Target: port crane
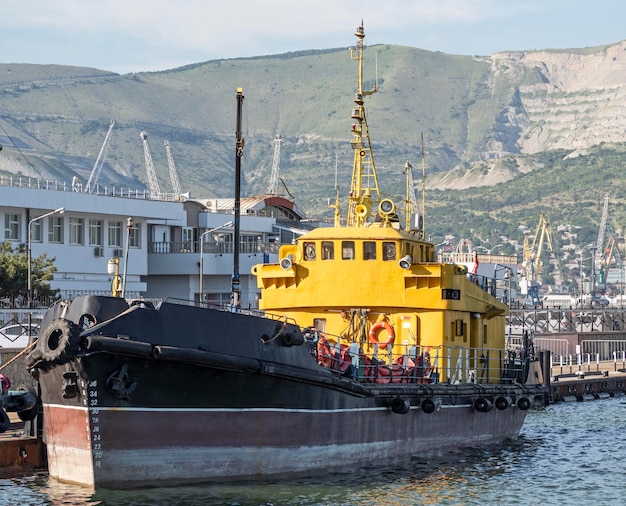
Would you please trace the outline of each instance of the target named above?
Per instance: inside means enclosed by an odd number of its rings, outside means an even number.
[[[608,215],[609,193],[605,193],[604,202],[600,225],[596,245],[595,256],[594,260],[595,269],[599,272],[601,265],[603,257],[604,247],[604,241],[606,229]],[[595,280],[591,281],[595,284]]]
[[[618,239],[612,234],[606,247],[602,251],[599,264],[599,278],[598,283],[600,287],[604,288],[606,284],[613,259],[617,265],[620,266],[622,262],[619,249]]]
[[[109,128],[106,135],[97,158],[87,183],[83,189],[83,192],[90,193],[96,188],[100,173],[105,160],[112,131],[116,123],[113,118],[110,123]]]
[[[273,150],[272,169],[270,179],[268,186],[265,191],[265,194],[270,195],[276,194],[277,188],[278,183],[280,179],[279,177],[280,167],[279,168],[280,160],[280,154],[282,139],[280,133],[277,133],[274,139],[273,144],[274,148]]]
[[[561,284],[564,278],[560,258],[553,245],[552,236],[552,230],[549,222],[546,216],[542,213],[531,243],[527,235],[524,239],[523,262],[523,271],[520,283],[521,293],[525,293],[524,304],[531,305],[535,307],[541,304],[539,296],[540,281],[539,272],[542,265],[542,255],[544,244],[547,244],[548,249],[556,257]]]
[[[139,134],[143,142],[144,155],[149,186],[151,197],[155,198],[159,198],[162,194],[161,190],[154,165],[148,140],[147,132],[143,131]]]
[[[178,175],[174,160],[171,150],[170,145],[168,140],[164,140],[164,146],[166,151],[171,182],[172,182],[173,191],[176,196],[182,196],[182,191],[178,176]]]

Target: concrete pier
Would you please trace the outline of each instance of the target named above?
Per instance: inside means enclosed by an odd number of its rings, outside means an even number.
[[[609,361],[602,361],[589,364],[558,366],[552,366],[549,380],[550,392],[550,402],[578,402],[626,395],[626,371],[621,362]]]

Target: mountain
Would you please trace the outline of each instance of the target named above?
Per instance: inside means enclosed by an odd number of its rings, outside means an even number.
[[[501,242],[502,230],[521,237],[520,225],[533,230],[544,208],[554,224],[572,224],[585,238],[597,232],[604,194],[611,193],[609,227],[618,234],[626,217],[623,178],[626,156],[623,138],[626,127],[626,41],[595,48],[508,52],[487,56],[451,55],[402,46],[374,45],[365,51],[365,90],[378,83],[379,92],[367,98],[369,128],[383,193],[404,201],[406,160],[420,167],[423,135],[425,175],[413,173],[418,191],[426,187],[426,226],[436,242],[449,233],[476,237],[487,245]],[[0,64],[0,174],[12,174],[71,182],[73,176],[88,181],[111,121],[115,121],[98,184],[136,188],[148,185],[140,132],[146,131],[162,190],[171,189],[164,140],[170,142],[183,192],[190,191],[193,197],[224,197],[232,195],[235,142],[236,88],[244,87],[244,122],[243,195],[261,194],[269,183],[274,135],[282,134],[280,176],[300,207],[313,216],[331,216],[327,199],[335,196],[335,171],[342,196],[349,187],[353,153],[349,147],[352,103],[357,70],[346,47],[248,58],[209,61],[161,72],[120,75],[95,69],[49,65]]]

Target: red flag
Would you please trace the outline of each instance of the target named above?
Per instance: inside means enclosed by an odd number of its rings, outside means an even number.
[[[474,257],[474,264],[472,272],[473,274],[477,274],[479,263],[477,253],[475,250]]]

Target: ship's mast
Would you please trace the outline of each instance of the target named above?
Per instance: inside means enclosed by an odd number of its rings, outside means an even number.
[[[355,32],[357,39],[357,49],[351,49],[351,58],[358,61],[358,85],[355,98],[355,107],[352,112],[352,118],[356,121],[352,125],[351,129],[353,137],[351,144],[354,151],[354,159],[347,222],[347,226],[364,226],[371,214],[373,199],[372,195],[374,191],[376,200],[380,202],[380,194],[366,116],[364,97],[373,94],[378,90],[375,84],[372,90],[363,91],[363,51],[364,45],[363,40],[365,36],[362,22]]]

